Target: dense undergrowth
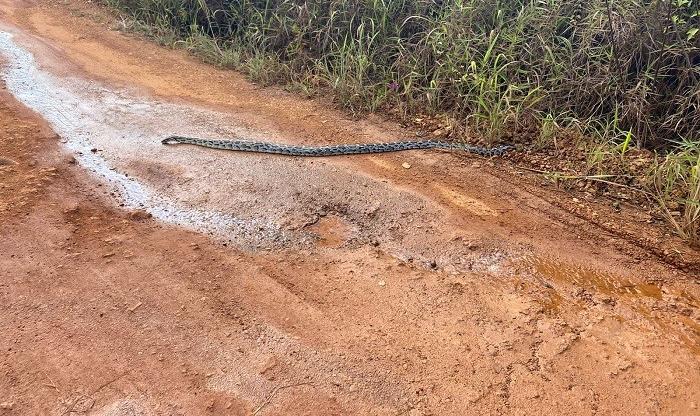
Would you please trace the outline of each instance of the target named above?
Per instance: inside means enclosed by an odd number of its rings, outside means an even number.
[[[308,96],[331,89],[338,102],[354,111],[375,111],[388,108],[404,116],[415,114],[447,115],[462,130],[490,141],[508,140],[539,148],[552,147],[559,137],[585,136],[593,143],[590,159],[599,164],[611,153],[618,163],[630,149],[650,149],[658,155],[645,173],[647,190],[680,236],[697,243],[700,236],[700,0],[207,0],[102,0],[124,12],[163,43],[183,45],[208,60],[246,72],[255,81],[267,84],[280,82]]]

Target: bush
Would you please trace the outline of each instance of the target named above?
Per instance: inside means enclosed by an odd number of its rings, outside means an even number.
[[[575,124],[608,140],[624,140],[630,131],[637,144],[663,150],[682,140],[696,140],[700,119],[700,18],[698,0],[651,1],[517,0],[162,0],[108,0],[112,4],[153,25],[171,27],[184,37],[196,31],[243,50],[250,56],[269,55],[291,67],[289,73],[319,80],[336,90],[342,102],[355,110],[375,109],[384,104],[402,104],[410,110],[448,113],[467,121],[492,138],[517,124],[555,118],[559,125]]]

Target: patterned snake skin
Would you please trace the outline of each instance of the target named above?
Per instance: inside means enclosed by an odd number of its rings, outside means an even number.
[[[162,144],[190,144],[210,148],[237,151],[280,154],[284,155],[314,157],[359,154],[393,152],[420,149],[439,149],[464,151],[487,157],[502,155],[513,147],[509,146],[500,146],[488,148],[463,144],[429,140],[421,141],[406,141],[379,143],[345,144],[314,147],[278,144],[274,143],[233,140],[219,140],[203,139],[180,136],[170,136],[163,140]]]

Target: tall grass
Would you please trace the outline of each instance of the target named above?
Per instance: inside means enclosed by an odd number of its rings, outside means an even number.
[[[293,73],[322,80],[336,90],[342,103],[358,109],[372,109],[393,99],[406,103],[413,109],[440,111],[463,116],[492,135],[513,124],[553,115],[561,122],[574,120],[611,138],[624,138],[629,131],[636,142],[648,147],[663,148],[683,138],[696,139],[700,122],[700,22],[698,0],[596,0],[314,0],[105,0],[150,24],[171,28],[183,37],[200,32],[244,51],[248,57],[271,56],[290,67]]]
[[[541,147],[557,137],[557,130],[573,128],[621,151],[622,157],[630,147],[645,147],[662,153],[688,153],[676,143],[699,143],[700,134],[700,0],[250,0],[102,0],[146,24],[179,39],[201,39],[190,47],[209,43],[209,54],[228,56],[229,65],[244,69],[259,82],[285,82],[310,96],[318,89],[332,89],[338,101],[354,111],[394,108],[406,113],[445,113],[488,140],[501,140],[504,136]],[[688,189],[682,198],[681,211],[687,212],[697,205],[697,194]],[[675,184],[694,180],[691,165],[681,163]],[[512,132],[536,132],[519,138]],[[670,172],[662,162],[658,172]]]
[[[658,163],[653,175],[653,181],[655,193],[662,211],[681,237],[687,240],[695,246],[700,247],[700,150],[700,143],[682,142],[678,151],[669,155]]]

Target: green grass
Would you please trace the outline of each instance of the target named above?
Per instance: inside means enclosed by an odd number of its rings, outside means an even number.
[[[126,14],[162,43],[186,48],[209,62],[242,71],[261,84],[279,83],[310,98],[320,91],[331,91],[338,103],[354,112],[395,110],[404,115],[425,114],[446,116],[462,130],[475,133],[488,142],[514,139],[536,150],[561,145],[573,135],[590,138],[589,168],[596,175],[606,174],[612,162],[625,167],[628,154],[635,149],[650,149],[660,155],[650,176],[657,185],[651,187],[678,234],[689,240],[697,240],[697,168],[686,160],[699,151],[700,132],[700,0],[333,0],[102,0]],[[678,209],[665,210],[669,197],[678,203]]]
[[[700,143],[685,141],[680,144],[680,150],[658,161],[657,165],[653,171],[653,191],[666,218],[680,236],[696,246],[700,247]]]

